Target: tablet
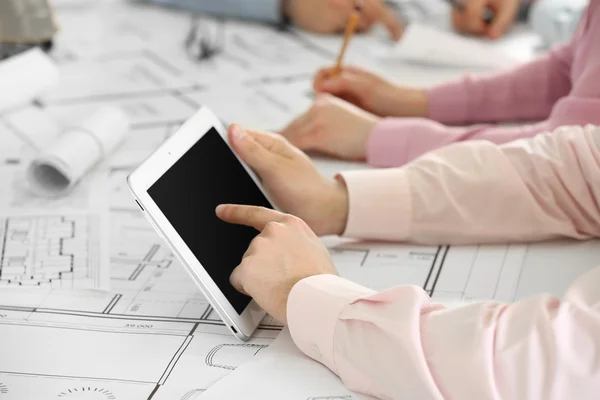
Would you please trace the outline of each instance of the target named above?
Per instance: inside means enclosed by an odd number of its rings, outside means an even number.
[[[238,158],[229,145],[226,130],[209,108],[202,108],[128,176],[128,184],[139,207],[162,238],[167,242],[215,310],[233,333],[241,340],[248,340],[265,315],[264,311],[249,297],[238,292],[230,283],[229,279],[232,272],[240,263],[251,242],[258,233],[254,228],[225,223],[217,218],[215,210],[218,205],[228,203],[275,208],[263,189],[253,171]]]

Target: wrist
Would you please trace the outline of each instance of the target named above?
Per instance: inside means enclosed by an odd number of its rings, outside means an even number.
[[[394,116],[399,117],[408,117],[425,118],[429,115],[428,108],[428,98],[427,91],[423,89],[409,88],[398,88],[397,94],[395,95],[396,103]]]
[[[329,203],[330,204],[328,216],[327,217],[330,222],[330,228],[328,233],[331,234],[341,236],[345,232],[349,209],[348,192],[345,182],[341,177],[336,176],[333,182],[333,188],[331,197]]]
[[[419,117],[424,118],[428,116],[428,101],[427,92],[422,89],[409,89],[407,94],[408,104],[406,105],[407,111],[411,117]]]
[[[367,157],[367,151],[370,138],[372,133],[384,118],[378,116],[366,113],[365,122],[359,131],[357,132],[355,141],[352,145],[352,150],[347,153],[345,158],[354,161],[366,161]]]

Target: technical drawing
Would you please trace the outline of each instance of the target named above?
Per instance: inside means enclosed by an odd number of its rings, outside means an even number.
[[[148,156],[166,140],[181,125],[178,123],[174,123],[161,126],[135,128],[130,131],[123,143],[108,160],[110,166],[113,170],[124,170],[128,173],[136,167],[144,159]],[[123,193],[129,204],[131,197],[129,191]],[[111,201],[112,206],[118,205]],[[116,191],[120,187],[115,187]]]
[[[74,313],[62,314],[51,311],[37,310],[33,312],[0,309],[0,337],[13,337],[27,344],[19,353],[8,347],[0,348],[0,380],[3,385],[10,388],[10,394],[16,399],[59,398],[116,400],[121,399],[178,399],[187,394],[188,398],[194,399],[198,392],[191,392],[192,388],[207,387],[227,374],[232,369],[210,366],[205,362],[211,351],[220,345],[234,347],[238,344],[225,325],[212,322],[196,323],[150,319],[125,318],[121,316],[93,316]],[[250,352],[238,349],[233,353],[220,353],[212,356],[219,363],[237,367],[260,349],[268,346],[279,332],[259,329],[246,345]],[[23,363],[24,359],[34,359],[36,363]],[[35,378],[35,385],[30,384]],[[54,345],[47,346],[48,341]]]
[[[194,87],[194,83],[187,79],[180,78],[181,72],[168,65],[168,60],[163,60],[161,56],[148,50],[143,50],[136,52],[108,57],[93,63],[87,63],[83,65],[73,64],[68,69],[68,73],[63,75],[60,90],[51,91],[43,95],[41,100],[44,105],[57,104],[78,103],[106,98],[110,99],[120,95],[141,95],[158,91],[173,91],[184,88]],[[85,75],[78,72],[84,65],[88,70]]]
[[[228,370],[234,370],[248,358],[257,354],[263,349],[267,347],[266,345],[246,344],[225,344],[223,345],[219,345],[210,350],[206,357],[205,361],[207,366],[225,369]]]
[[[75,116],[88,115],[92,113],[102,105],[112,105],[121,108],[128,116],[134,128],[163,126],[174,123],[180,123],[186,120],[196,111],[196,107],[190,104],[179,96],[167,91],[150,94],[146,94],[138,96],[132,96],[109,98],[103,98],[94,102],[88,103],[84,102],[55,105],[51,104],[46,106],[47,112],[55,118],[73,124],[79,120]]]
[[[352,243],[348,244],[330,246],[330,255],[336,267],[343,277],[358,282],[374,290],[384,290],[399,284],[406,284],[422,286],[429,293],[433,293],[433,282],[439,273],[444,260],[444,256],[448,250],[448,246],[402,246],[386,244],[371,244]]]
[[[101,286],[99,259],[99,219],[91,215],[51,215],[49,216],[20,216],[0,218],[0,286],[26,286],[60,288],[97,288]]]
[[[438,246],[428,247],[424,246],[404,247],[392,245],[384,245],[380,244],[376,245],[371,244],[367,246],[359,244],[350,244],[352,245],[337,246],[330,249],[330,253],[333,259],[345,263],[349,263],[366,268],[375,268],[391,266],[430,267],[435,262],[435,258],[438,254],[440,249]]]
[[[559,297],[562,297],[568,286],[580,276],[592,268],[596,267],[600,256],[600,247],[597,241],[565,242],[484,246],[451,247],[444,257],[443,269],[439,270],[429,287],[432,291],[434,299],[441,300],[475,301],[492,299],[508,303],[543,292]],[[573,260],[578,260],[575,268]]]
[[[205,389],[195,389],[186,393],[181,399],[182,400],[195,400],[200,398],[201,394],[205,392]]]
[[[226,327],[185,270],[133,202],[125,180],[130,171],[166,140],[202,103],[227,122],[239,122],[251,128],[279,130],[314,103],[313,72],[336,59],[340,40],[313,37],[291,28],[285,35],[267,25],[217,21],[224,29],[224,50],[205,62],[192,61],[183,47],[190,14],[123,1],[87,2],[74,6],[57,5],[57,15],[64,29],[52,53],[61,71],[61,83],[34,103],[0,116],[0,182],[7,183],[0,195],[0,209],[35,209],[36,214],[0,214],[0,338],[11,338],[11,346],[0,346],[0,399],[200,400],[206,389],[249,360],[269,346],[283,327],[268,316],[249,342],[241,345]],[[445,247],[423,247],[364,243],[331,246],[331,255],[342,276],[377,290],[400,284],[416,284],[431,294],[444,293],[465,297],[497,292],[518,296],[536,287],[537,270],[529,265],[512,269],[492,260],[483,268],[486,250],[470,249],[471,257]],[[110,186],[98,186],[90,173],[70,195],[52,202],[32,195],[25,182],[25,164],[29,153],[40,149],[59,135],[63,128],[104,105],[119,106],[131,117],[132,129],[119,150],[98,167],[98,173]],[[321,393],[346,393],[341,385],[325,391],[313,390],[310,381],[300,381],[307,390],[296,396],[313,400],[351,400],[353,396],[308,397]],[[329,178],[342,170],[363,168],[362,164],[325,160],[314,163]],[[356,41],[348,60],[357,55],[369,55],[363,59],[372,62],[371,47],[378,43],[365,35]],[[111,279],[107,290],[63,290],[97,288],[99,266]],[[90,204],[98,197],[109,200],[100,213]],[[103,220],[110,226],[109,244],[102,241],[104,230]],[[495,283],[510,272],[511,284]],[[261,396],[274,388],[262,386]],[[19,290],[5,290],[5,286],[19,286]],[[299,381],[297,374],[289,374],[294,381]],[[528,257],[537,253],[528,249]]]
[[[342,396],[335,396],[317,397],[313,397],[306,399],[309,400],[352,400],[352,396],[350,395],[344,395]]]
[[[87,387],[75,387],[71,388],[64,392],[59,393],[57,397],[66,399],[71,398],[75,398],[79,400],[89,399],[92,400],[118,400],[111,391],[102,387]]]
[[[48,200],[34,194],[31,191],[25,175],[25,171],[19,171],[12,179],[11,191],[10,195],[11,197],[9,206],[14,209],[24,210],[29,209],[48,209]],[[82,211],[87,210],[90,200],[90,189],[93,183],[89,181],[84,181],[81,185],[77,186],[68,196],[53,198],[53,206],[57,209],[64,209]]]

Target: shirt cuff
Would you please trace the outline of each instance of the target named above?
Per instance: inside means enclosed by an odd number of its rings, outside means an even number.
[[[429,118],[436,121],[447,124],[460,124],[468,121],[469,104],[468,103],[468,92],[469,78],[463,78],[461,80],[435,86],[427,90],[429,108]]]
[[[322,363],[332,371],[339,375],[335,361],[334,342],[335,332],[339,316],[346,306],[363,297],[371,295],[375,292],[334,275],[316,275],[299,281],[292,289],[288,298],[287,311],[288,326],[292,337],[298,348],[308,356]]]
[[[384,167],[400,166],[406,163],[408,159],[408,147],[409,133],[404,129],[404,125],[402,122],[406,119],[386,118],[379,122],[371,132],[367,143],[366,154],[367,163],[372,166],[377,167]]]
[[[378,170],[352,171],[340,173],[339,178],[343,179],[348,191],[349,210],[345,231],[342,236],[365,239],[390,240],[404,240],[408,237],[410,218],[412,210],[410,187],[404,169],[382,169]]]

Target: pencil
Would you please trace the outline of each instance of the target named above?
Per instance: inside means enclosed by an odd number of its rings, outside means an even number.
[[[342,63],[350,41],[355,32],[357,26],[360,19],[361,4],[359,0],[355,0],[355,7],[350,17],[345,31],[343,44],[339,55],[337,61],[336,65],[332,73],[332,76],[336,76],[340,74],[342,67]]]

